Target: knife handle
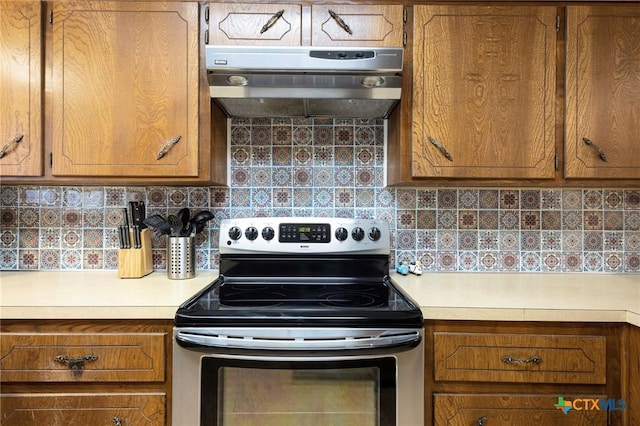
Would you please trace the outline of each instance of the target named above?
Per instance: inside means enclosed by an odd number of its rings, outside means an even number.
[[[133,225],[133,230],[134,248],[136,249],[140,249],[141,247],[141,241],[140,226],[138,225]]]

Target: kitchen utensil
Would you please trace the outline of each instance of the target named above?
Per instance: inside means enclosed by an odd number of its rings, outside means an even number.
[[[190,221],[190,234],[193,233],[197,234],[203,231],[207,221],[208,221],[214,218],[213,212],[207,211],[201,211],[194,216]]]
[[[189,223],[190,216],[190,212],[189,208],[186,207],[181,209],[180,209],[176,216],[179,218],[182,223],[182,226],[180,232],[180,236],[188,236],[187,230]]]
[[[171,227],[166,219],[160,215],[156,214],[148,217],[143,220],[143,223],[147,226],[162,234],[167,235],[171,235]]]
[[[179,236],[182,228],[182,221],[175,215],[170,215],[166,218],[171,228],[171,235],[174,236]]]

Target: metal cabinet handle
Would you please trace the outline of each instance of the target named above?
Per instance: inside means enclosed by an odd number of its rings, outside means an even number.
[[[63,355],[58,355],[54,357],[54,361],[61,363],[64,363],[68,365],[69,369],[74,370],[80,370],[84,369],[84,363],[97,360],[98,356],[92,354],[88,354],[81,357],[70,357]]]
[[[339,26],[346,32],[351,35],[353,34],[351,29],[341,17],[333,11],[332,10],[328,10],[328,12],[331,17],[337,24]]]
[[[542,358],[536,355],[533,356],[528,359],[523,359],[513,358],[512,356],[508,355],[503,355],[501,358],[502,361],[506,363],[521,364],[531,364],[529,363],[536,364],[542,362]]]
[[[181,136],[176,136],[165,144],[158,154],[156,160],[159,160],[165,156],[173,146],[179,142],[181,138]]]
[[[122,426],[122,421],[119,417],[115,416],[114,415],[113,420],[112,418],[114,426]]]
[[[442,155],[447,159],[453,163],[453,159],[451,155],[445,147],[438,141],[434,138],[432,137],[428,137],[429,141],[437,148],[438,148]]]
[[[23,135],[17,135],[0,150],[0,159],[5,157],[5,156],[11,148],[19,143],[23,140]]]
[[[284,10],[280,10],[270,18],[267,22],[262,28],[260,32],[260,34],[262,34],[269,30],[283,15],[285,11]]]
[[[487,417],[485,416],[478,418],[476,422],[476,426],[481,426],[485,425],[486,421],[487,421]]]
[[[584,143],[589,146],[593,148],[598,152],[599,156],[602,161],[607,162],[607,158],[606,154],[599,145],[598,145],[589,139],[587,138],[583,138]]]

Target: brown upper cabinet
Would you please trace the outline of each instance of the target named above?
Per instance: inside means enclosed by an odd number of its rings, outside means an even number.
[[[514,6],[420,5],[414,7],[412,130],[410,146],[410,174],[412,179],[435,177],[464,178],[553,178],[555,173],[555,142],[556,24],[557,8],[553,6]]]
[[[52,171],[53,176],[197,177],[199,172],[199,7],[197,2],[111,2],[61,1],[53,3],[52,23],[52,103],[53,152]]]
[[[228,45],[299,46],[303,45],[324,46],[375,46],[386,47],[403,45],[403,5],[317,5],[271,4],[211,3],[209,15],[209,45]]]
[[[566,130],[565,153],[566,161],[565,178],[640,178],[640,7],[636,5],[569,5],[567,11]]]
[[[2,1],[0,7],[0,176],[40,176],[43,170],[42,161],[42,80],[42,35],[41,24],[42,6],[40,2]]]

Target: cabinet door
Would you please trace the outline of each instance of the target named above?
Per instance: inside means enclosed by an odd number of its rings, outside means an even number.
[[[567,6],[567,60],[566,83],[566,161],[565,178],[640,178],[640,68],[640,7],[627,5],[605,6]]]
[[[208,43],[212,45],[250,45],[273,46],[298,46],[302,44],[301,33],[301,6],[285,4],[244,4],[212,3],[209,7],[209,38]]]
[[[403,5],[335,5],[312,5],[312,45],[317,46],[366,46],[403,47]]]
[[[53,94],[53,175],[126,176],[156,177],[161,176],[193,177],[198,175],[198,99],[199,53],[198,44],[199,24],[197,3],[115,2],[56,2],[53,6]]]
[[[41,54],[41,2],[23,2],[1,1],[0,6],[0,176],[38,176],[42,174],[42,148],[41,85],[42,77]]]
[[[32,394],[4,394],[0,396],[2,411],[2,424],[8,426],[77,425],[135,425],[162,426],[166,424],[165,416],[166,395],[162,393],[100,394],[101,393],[79,394],[62,393],[58,394]]]
[[[554,105],[556,53],[556,8],[549,6],[420,6],[415,7],[413,58],[414,63],[412,170],[413,177],[520,178],[553,178],[555,165],[555,109]]]
[[[558,395],[540,395],[486,394],[479,395],[469,394],[434,394],[434,425],[439,426],[464,426],[468,425],[511,426],[543,425],[548,426],[607,425],[607,410],[592,409],[568,410],[566,415],[562,409],[555,406],[559,404]],[[603,397],[599,395],[588,395],[580,394],[574,398],[596,400]],[[572,395],[563,394],[566,401],[573,400]],[[581,402],[576,407],[583,408],[585,404]]]

